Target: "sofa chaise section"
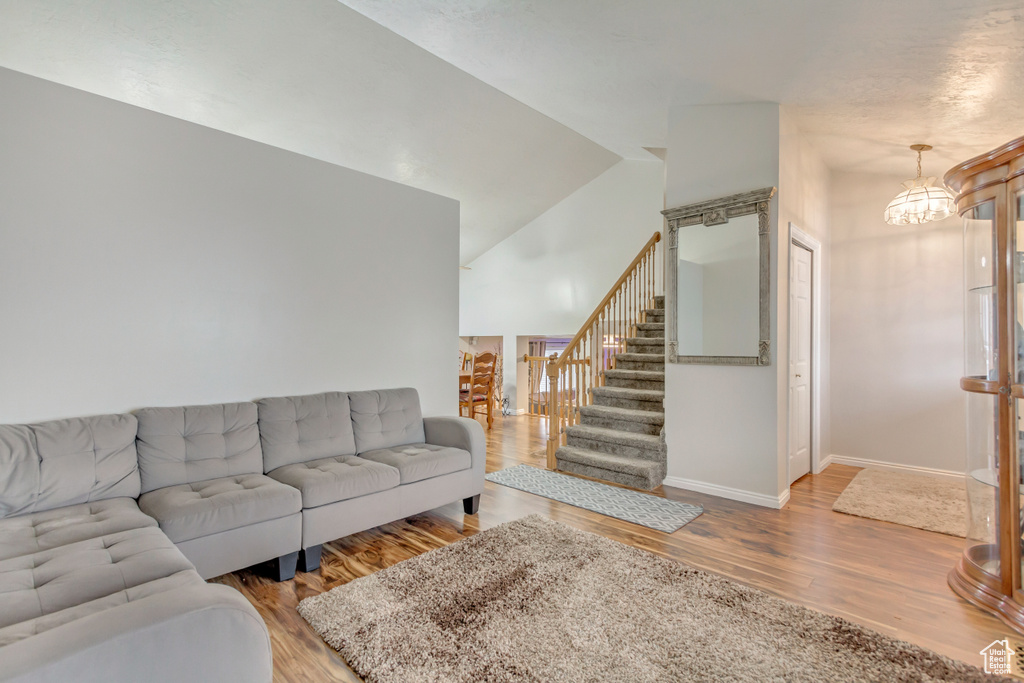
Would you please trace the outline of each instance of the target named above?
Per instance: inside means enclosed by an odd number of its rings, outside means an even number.
[[[264,475],[255,403],[242,403],[142,409],[135,413],[138,420],[138,452],[141,481],[140,509],[155,518],[162,529],[206,579],[266,561],[273,561],[275,578],[282,581],[294,575],[301,535],[301,496],[298,490]]]
[[[298,489],[302,497],[302,550],[298,565],[304,572],[317,569],[323,543],[437,507],[462,498],[469,499],[475,513],[475,496],[483,489],[484,436],[476,421],[462,418],[427,418],[439,440],[428,445],[417,392],[413,388],[367,392],[332,392],[303,396],[265,398],[257,402],[266,475]],[[371,458],[357,452],[361,441],[379,451]],[[353,407],[357,401],[360,407],[358,417]]]
[[[228,681],[270,683],[273,672],[271,646],[266,627],[253,607],[239,592],[225,586],[204,583],[193,570],[190,580],[135,599],[128,595],[115,606],[94,612],[75,620],[0,647],[0,681],[7,683],[43,683],[55,681],[73,681],[77,683],[107,683],[144,681],[148,683],[179,683],[183,681]],[[145,592],[148,583],[138,589]]]
[[[26,425],[0,425],[0,681],[48,681],[187,680],[196,665],[225,679],[269,681],[272,673],[269,639],[264,625],[248,601],[230,587],[206,585],[189,562],[134,501],[140,490],[136,445],[137,420],[133,415],[105,415]],[[227,621],[238,628],[230,643],[210,628]],[[245,662],[229,658],[232,649],[247,653]],[[150,638],[169,637],[154,644]]]

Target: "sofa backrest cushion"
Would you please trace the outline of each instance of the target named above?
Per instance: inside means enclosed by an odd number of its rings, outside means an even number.
[[[170,486],[245,474],[262,474],[263,468],[257,419],[257,406],[250,402],[164,408],[144,408],[135,412],[138,422],[138,451],[142,493]]]
[[[141,488],[135,441],[137,422],[133,415],[123,414],[74,418],[27,425],[0,425],[0,518],[117,497],[138,497]]]
[[[414,387],[382,390],[354,392],[349,393],[349,398],[357,452],[362,453],[372,450],[413,443],[423,443],[425,439],[422,415],[418,394]]]
[[[265,473],[286,465],[342,455],[353,455],[356,451],[348,394],[340,392],[328,392],[314,395],[266,398],[257,401],[260,433]]]

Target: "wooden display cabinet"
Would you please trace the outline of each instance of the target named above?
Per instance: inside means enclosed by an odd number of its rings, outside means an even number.
[[[966,485],[969,507],[968,531],[963,554],[947,580],[954,591],[967,600],[997,615],[1013,628],[1024,633],[1024,595],[1021,576],[1023,519],[1021,511],[1021,454],[1024,431],[1024,260],[1024,136],[955,167],[945,175],[946,186],[957,194],[957,210],[964,222],[965,296],[965,375],[959,384],[967,393],[967,452]]]

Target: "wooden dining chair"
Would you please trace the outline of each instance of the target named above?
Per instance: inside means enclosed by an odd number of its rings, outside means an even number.
[[[461,391],[459,404],[461,416],[463,408],[468,409],[468,417],[474,417],[478,412],[478,406],[484,406],[486,410],[488,429],[492,429],[493,419],[496,362],[497,358],[494,353],[486,352],[478,354],[474,360],[471,387],[467,390]]]

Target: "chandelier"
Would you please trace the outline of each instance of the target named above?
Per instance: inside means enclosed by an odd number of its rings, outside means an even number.
[[[894,225],[920,224],[948,217],[955,212],[955,196],[940,183],[936,184],[936,177],[922,178],[921,158],[922,152],[932,150],[932,145],[916,144],[909,148],[917,152],[917,178],[903,182],[904,189],[887,206],[884,213],[886,223]]]

